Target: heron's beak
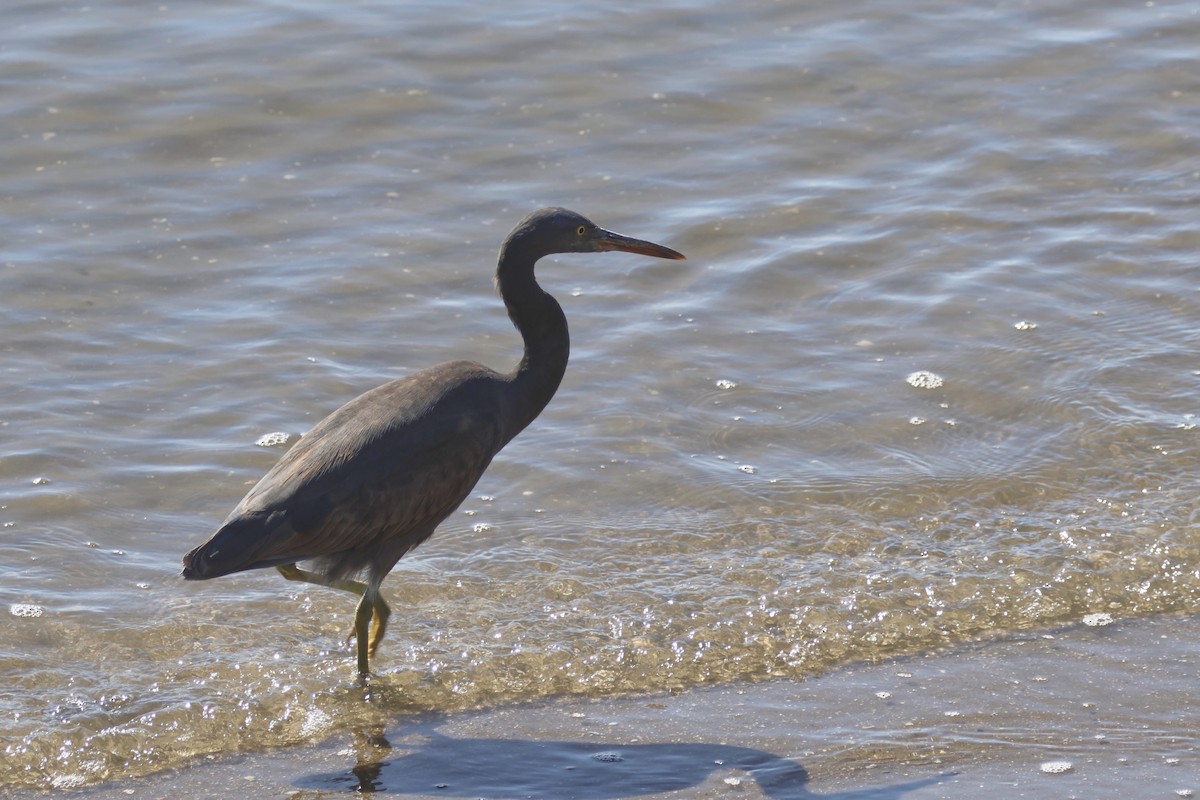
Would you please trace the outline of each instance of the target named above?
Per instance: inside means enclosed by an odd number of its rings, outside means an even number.
[[[597,229],[595,235],[595,243],[598,251],[611,251],[615,250],[629,252],[649,256],[675,260],[682,260],[687,259],[684,255],[667,247],[647,241],[633,238],[602,229]]]

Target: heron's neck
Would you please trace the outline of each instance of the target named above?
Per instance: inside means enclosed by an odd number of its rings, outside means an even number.
[[[512,375],[512,402],[510,438],[524,428],[543,410],[555,393],[564,375],[569,355],[569,337],[566,319],[559,303],[538,285],[534,276],[532,260],[506,250],[501,255],[496,276],[497,287],[511,319],[524,340],[524,355]]]

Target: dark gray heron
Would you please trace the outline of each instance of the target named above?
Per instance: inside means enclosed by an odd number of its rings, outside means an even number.
[[[505,374],[468,360],[443,363],[383,385],[353,399],[318,423],[252,488],[208,541],[183,556],[182,577],[200,581],[246,570],[274,567],[286,578],[346,590],[361,596],[354,619],[358,673],[369,677],[369,663],[385,633],[391,610],[380,594],[381,583],[400,558],[432,535],[436,527],[462,503],[497,453],[540,413],[554,394],[564,374],[569,354],[568,325],[559,303],[537,285],[534,264],[546,254],[621,251],[668,259],[685,258],[668,247],[606,231],[574,211],[549,207],[530,214],[513,229],[500,248],[495,282],[509,315],[524,340],[524,356],[514,370]],[[310,561],[312,569],[301,569],[296,563]]]

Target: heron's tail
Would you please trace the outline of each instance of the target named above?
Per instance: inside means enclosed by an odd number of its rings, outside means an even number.
[[[188,580],[205,580],[229,573],[225,571],[221,571],[214,566],[214,559],[208,553],[212,548],[212,540],[188,552],[183,558],[183,567],[181,573],[182,577]]]
[[[208,541],[189,552],[183,558],[182,577],[188,580],[206,580],[246,570],[295,563],[296,557],[264,557],[263,550],[264,541],[262,520],[251,516],[236,519],[222,526]]]

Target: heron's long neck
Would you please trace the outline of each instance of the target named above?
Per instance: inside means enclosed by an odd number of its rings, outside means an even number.
[[[533,270],[533,258],[527,258],[506,248],[501,254],[496,276],[497,286],[513,323],[524,340],[524,355],[512,376],[510,438],[529,424],[548,403],[556,391],[564,375],[569,355],[569,335],[565,316],[558,302],[537,284]]]

